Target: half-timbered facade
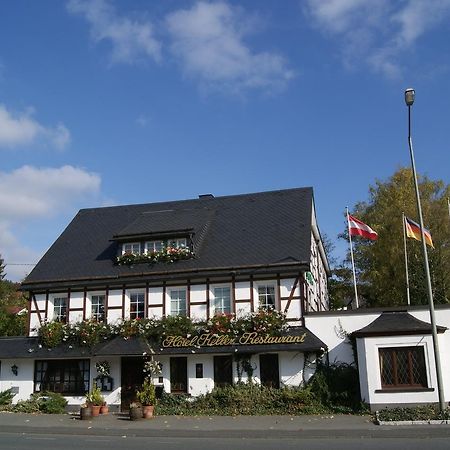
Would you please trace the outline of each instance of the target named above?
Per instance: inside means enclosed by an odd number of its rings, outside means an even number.
[[[181,392],[196,395],[210,391],[216,386],[233,383],[243,378],[238,365],[239,355],[244,355],[253,368],[253,380],[273,386],[302,384],[314,371],[314,355],[324,352],[325,344],[306,328],[304,322],[304,312],[328,310],[327,278],[329,269],[316,220],[312,188],[286,190],[215,198],[207,194],[191,200],[81,210],[22,284],[29,297],[29,337],[3,340],[1,357],[8,366],[10,358],[21,362],[20,372],[25,379],[20,383],[15,379],[18,400],[44,388],[61,392],[74,404],[81,403],[83,392],[89,390],[97,374],[94,363],[108,359],[111,369],[109,385],[104,387],[107,400],[111,405],[126,407],[137,384],[142,381],[142,356],[152,354],[162,364],[162,372],[153,381],[167,392]],[[45,323],[56,321],[74,324],[89,319],[112,324],[130,319],[161,318],[169,316],[187,316],[196,321],[204,321],[221,314],[242,317],[260,310],[284,311],[290,325],[289,332],[278,340],[260,336],[239,337],[233,342],[205,336],[201,342],[167,345],[160,349],[138,339],[113,339],[93,349],[63,345],[50,349],[44,348],[37,338],[39,328]]]

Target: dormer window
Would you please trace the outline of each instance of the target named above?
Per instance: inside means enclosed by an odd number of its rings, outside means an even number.
[[[120,247],[121,254],[116,257],[116,262],[120,265],[131,265],[141,263],[151,263],[162,262],[171,263],[175,261],[189,259],[194,257],[194,253],[191,247],[192,243],[188,237],[159,237],[161,239],[136,242],[123,242]]]
[[[187,247],[187,239],[185,238],[178,238],[176,239],[169,239],[167,242],[168,246],[177,248],[186,247]]]
[[[145,242],[145,253],[150,253],[157,252],[162,251],[165,245],[165,242],[161,240],[154,240],[156,241],[151,241]]]
[[[136,254],[136,255],[140,254],[140,244],[139,242],[135,242],[133,243],[126,243],[122,244],[122,254],[126,254],[127,253]]]
[[[148,253],[161,252],[165,247],[169,247],[180,248],[187,247],[187,238],[173,238],[166,240],[159,240],[149,241],[145,242],[144,253]]]

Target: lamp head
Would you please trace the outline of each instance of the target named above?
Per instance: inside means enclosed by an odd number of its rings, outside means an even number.
[[[415,90],[412,88],[407,88],[405,91],[405,102],[407,106],[412,106],[414,102],[415,98]]]

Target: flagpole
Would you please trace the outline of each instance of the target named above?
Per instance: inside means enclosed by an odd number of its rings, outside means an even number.
[[[348,232],[350,248],[352,266],[353,276],[355,299],[356,308],[359,308],[358,293],[357,291],[356,276],[354,261],[354,258],[352,244],[352,240],[350,230],[349,216],[348,207],[346,207],[347,222],[348,228]]]
[[[406,277],[406,285],[407,301],[407,305],[410,305],[410,289],[409,285],[408,264],[407,250],[406,241],[406,232],[405,219],[405,215],[403,211],[402,214],[402,224],[403,228],[404,246],[405,267]]]
[[[439,403],[439,408],[442,413],[445,409],[445,398],[444,394],[442,372],[436,322],[433,295],[431,283],[431,279],[425,237],[421,203],[416,170],[411,133],[411,107],[414,102],[415,92],[413,88],[408,88],[405,92],[405,101],[408,108],[408,140],[411,162],[418,213],[420,227],[422,247],[426,280],[426,284],[429,308],[435,364]]]

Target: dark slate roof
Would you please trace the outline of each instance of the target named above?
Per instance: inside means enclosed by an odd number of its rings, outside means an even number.
[[[211,221],[213,214],[213,210],[207,209],[200,209],[185,209],[169,210],[149,211],[141,213],[132,223],[128,225],[113,237],[122,240],[136,236],[151,236],[166,235],[173,232],[178,233],[185,231],[198,233]]]
[[[16,359],[21,358],[44,359],[78,358],[83,357],[88,357],[92,355],[92,353],[90,349],[86,347],[80,347],[67,344],[63,344],[54,348],[46,348],[40,345],[37,337],[2,337],[0,340],[0,359]]]
[[[414,335],[431,334],[431,324],[425,322],[418,319],[404,311],[397,311],[393,312],[384,312],[376,319],[371,323],[365,327],[352,333],[353,336],[358,337],[385,336],[408,335]],[[440,326],[436,326],[439,333],[443,333],[448,328]]]
[[[198,272],[210,270],[283,265],[309,265],[313,193],[311,188],[301,188],[232,196],[205,198],[158,203],[98,208],[80,210],[79,212],[25,280],[22,285],[25,290],[63,282],[82,283],[88,280],[106,280],[147,276],[180,272]],[[174,263],[137,264],[132,267],[115,265],[114,260],[118,253],[118,241],[112,240],[134,235],[154,234],[179,230],[193,230],[195,258]]]
[[[143,355],[152,353],[152,349],[146,340],[138,337],[132,337],[125,339],[119,336],[100,344],[95,347],[94,352],[96,355],[107,356],[121,356],[119,355],[136,356]]]
[[[96,356],[141,356],[153,354],[169,355],[174,354],[232,353],[259,353],[279,351],[318,352],[325,350],[327,345],[305,327],[291,327],[286,334],[293,335],[307,334],[303,343],[289,344],[245,345],[236,345],[194,348],[164,348],[148,343],[145,339],[133,337],[126,339],[122,337],[117,337],[97,345],[93,348],[81,347],[64,343],[54,348],[50,349],[40,346],[37,337],[6,337],[0,338],[0,359],[18,359],[22,358],[33,359],[52,359],[85,358]]]

